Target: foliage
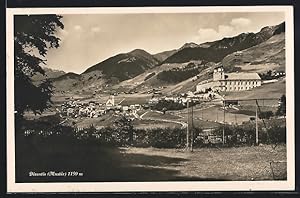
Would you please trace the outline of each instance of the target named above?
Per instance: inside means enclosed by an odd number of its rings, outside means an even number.
[[[277,123],[272,123],[272,126],[269,126],[267,130],[267,131],[269,138],[270,143],[285,143],[286,141],[286,127],[284,127],[281,125]]]
[[[274,115],[272,111],[266,111],[264,112],[260,112],[259,114],[259,118],[262,119],[269,119]]]
[[[269,70],[265,73],[259,74],[262,80],[270,80],[274,78],[272,74],[272,72],[273,71]]]
[[[114,132],[113,135],[116,140],[116,142],[120,145],[126,145],[126,143],[132,144],[133,140],[133,125],[131,120],[124,116],[123,116],[114,122],[113,128]]]
[[[158,103],[152,105],[151,108],[151,109],[161,111],[165,113],[168,110],[181,110],[187,107],[187,105],[183,103],[176,102],[171,100],[159,100]],[[193,102],[189,102],[189,107],[195,106],[195,105],[199,104],[199,102],[191,101]]]
[[[278,108],[276,114],[278,116],[285,116],[286,114],[286,96],[284,95],[282,95],[280,99],[279,107]]]
[[[45,76],[45,73],[41,65],[46,63],[45,57],[49,48],[55,48],[59,47],[59,39],[55,35],[57,28],[64,28],[64,27],[61,21],[62,16],[52,15],[16,15],[14,18],[14,49],[15,57],[14,55],[15,87],[15,108],[19,117],[23,116],[24,111],[31,110],[35,113],[41,113],[44,109],[48,107],[51,102],[50,98],[52,93],[52,86],[50,80],[44,80],[41,84],[37,85],[33,84],[31,78],[34,74],[39,73]]]
[[[167,110],[180,110],[185,108],[185,105],[184,104],[175,102],[170,100],[171,101],[165,100],[159,100],[159,102],[155,104],[151,107],[152,109],[160,111]]]
[[[26,137],[43,141],[47,141],[47,139],[56,140],[57,142],[70,141],[77,141],[96,142],[101,145],[106,146],[126,146],[145,147],[168,148],[184,148],[186,145],[186,128],[164,128],[142,129],[137,129],[133,128],[131,120],[129,120],[125,117],[121,117],[115,122],[113,126],[97,129],[92,125],[87,128],[78,130],[72,126],[63,125],[57,120],[52,123],[47,123],[47,121],[53,117],[49,117],[47,120],[42,120],[37,123],[31,121],[25,128],[21,129]],[[242,125],[225,125],[225,146],[232,147],[230,146],[251,145],[255,144],[256,134],[255,123],[250,121],[245,123]],[[269,120],[266,125],[259,123],[258,127],[259,131],[259,143],[268,144],[286,143],[286,127],[284,121],[278,120]],[[190,128],[190,132],[193,132],[193,143],[194,147],[205,147],[214,145],[217,143],[205,144],[205,134],[201,128]],[[211,131],[211,135],[217,138],[222,138],[223,130],[223,125]]]
[[[174,68],[176,69],[167,70],[163,71],[159,73],[158,72],[157,78],[162,81],[164,81],[170,83],[176,83],[181,82],[190,78],[197,75],[199,73],[199,69],[197,68],[188,69],[184,69]]]
[[[141,130],[137,130],[135,134],[136,134],[135,144],[136,146],[145,147],[167,148],[181,148],[185,146],[185,138],[186,138],[185,134],[185,130],[178,128],[164,128],[166,129],[161,128],[157,128],[155,129]]]

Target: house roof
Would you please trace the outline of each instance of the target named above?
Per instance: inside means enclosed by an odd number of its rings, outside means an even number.
[[[229,73],[225,74],[225,80],[261,80],[260,76],[256,73],[242,73],[239,72],[235,73]]]

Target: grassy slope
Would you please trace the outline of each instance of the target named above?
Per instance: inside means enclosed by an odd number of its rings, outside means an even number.
[[[281,79],[280,81],[273,83],[268,84],[264,84],[260,87],[255,88],[247,91],[235,92],[226,92],[225,95],[226,95],[225,98],[228,99],[251,99],[270,98],[278,98],[278,99],[284,94],[286,94],[286,84],[285,79]]]
[[[229,69],[235,67],[240,67],[243,71],[256,72],[265,72],[272,69],[281,70],[285,70],[285,34],[281,33],[272,37],[266,41],[260,44],[244,50],[239,54],[234,53],[227,56],[222,60],[222,64],[223,64],[225,68]]]

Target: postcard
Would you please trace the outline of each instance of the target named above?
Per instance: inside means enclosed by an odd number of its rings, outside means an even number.
[[[197,6],[193,7],[135,7],[69,8],[7,8],[7,180],[8,192],[128,192],[171,191],[289,191],[295,189],[294,68],[294,28],[292,6]]]

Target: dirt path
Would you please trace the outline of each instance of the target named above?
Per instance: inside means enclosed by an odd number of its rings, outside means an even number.
[[[140,119],[144,120],[159,121],[171,123],[180,124],[182,129],[187,127],[187,123],[186,123],[182,121],[178,121],[166,119],[150,118],[142,118],[150,111],[148,111],[144,113],[140,116]],[[157,110],[156,112],[158,112]]]

